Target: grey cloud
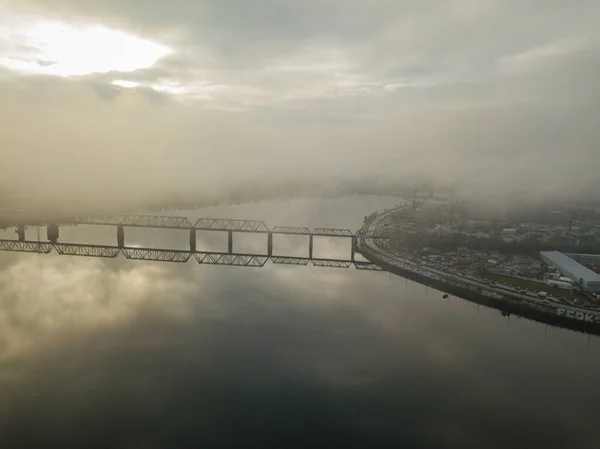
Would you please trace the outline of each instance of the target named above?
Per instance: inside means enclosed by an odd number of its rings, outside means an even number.
[[[119,99],[134,98],[142,98],[146,100],[148,105],[159,106],[167,104],[174,100],[169,95],[162,93],[150,88],[144,87],[133,89],[124,88],[105,84],[95,83],[89,83],[92,85],[92,89],[97,93],[99,97],[107,101],[115,101]]]
[[[178,60],[164,61],[153,71],[158,74],[176,76],[196,66],[188,75],[218,84],[244,85],[246,81],[263,88],[275,89],[278,83],[283,90],[298,90],[298,77],[308,85],[305,72],[270,75],[265,69],[274,63],[303,55],[306,49],[339,48],[353,67],[342,70],[342,75],[363,77],[364,82],[384,85],[414,78],[457,81],[491,77],[499,59],[576,34],[597,35],[594,19],[600,11],[595,1],[579,2],[576,9],[560,2],[546,3],[542,12],[536,2],[504,2],[492,1],[476,2],[465,0],[398,3],[384,0],[358,5],[336,0],[313,4],[291,0],[263,4],[259,7],[240,1],[213,1],[191,2],[180,0],[166,3],[129,1],[97,2],[61,0],[53,6],[55,15],[62,10],[120,21],[127,17],[127,28],[136,31],[144,29],[151,37],[171,36],[173,46],[185,48],[185,55]],[[324,79],[314,78],[314,83],[319,84]]]
[[[98,95],[101,98],[108,101],[112,101],[118,97],[121,91],[118,87],[113,86],[103,83],[90,83],[92,88]]]
[[[597,184],[598,94],[594,88],[600,61],[600,42],[595,20],[600,14],[597,1],[578,2],[577,7],[558,1],[540,3],[460,0],[404,3],[388,1],[354,4],[333,0],[316,4],[289,1],[257,7],[246,2],[152,2],[118,1],[100,2],[59,0],[47,15],[68,20],[95,21],[134,32],[172,46],[176,51],[149,69],[68,80],[3,77],[1,113],[11,127],[0,138],[7,149],[17,144],[22,150],[8,150],[12,167],[36,172],[35,181],[16,176],[18,169],[6,170],[13,182],[48,186],[51,178],[49,167],[62,167],[64,188],[75,185],[99,192],[105,179],[112,179],[113,192],[136,191],[147,196],[163,189],[199,191],[209,185],[223,185],[232,179],[313,174],[345,173],[347,177],[369,173],[373,176],[405,177],[415,173],[445,182],[485,181],[491,191],[510,189],[518,179],[554,196],[569,184],[592,189]],[[146,88],[127,90],[108,85],[115,79],[135,80],[147,86],[162,79],[197,85],[196,100],[179,104],[180,98]],[[35,117],[30,130],[45,140],[35,142],[16,126],[18,115]],[[84,159],[77,148],[84,146],[94,155],[95,169],[77,167]],[[71,119],[79,130],[70,140],[56,135],[55,129],[65,129]],[[577,43],[555,52],[544,50],[566,42]],[[101,157],[93,151],[111,145]],[[28,3],[44,10],[42,2],[32,0]],[[127,171],[135,160],[138,171]]]
[[[553,40],[558,35],[585,32],[596,32],[594,19],[599,7],[595,1],[578,2],[577,8],[560,2],[546,2],[542,11],[536,1],[484,2],[453,1],[405,2],[401,3],[384,0],[360,4],[339,0],[330,0],[313,4],[295,0],[261,3],[260,7],[244,1],[198,1],[177,0],[166,3],[158,0],[144,2],[135,0],[103,2],[60,0],[53,4],[53,11],[75,11],[95,17],[100,16],[121,20],[125,17],[133,30],[142,28],[158,36],[175,29],[182,29],[182,33],[173,34],[185,39],[199,51],[226,60],[235,67],[244,64],[254,65],[270,58],[283,56],[304,43],[328,41],[344,46],[364,47],[372,55],[385,55],[386,59],[401,60],[407,57],[426,58],[432,61],[437,58],[466,62],[468,57],[510,53]],[[481,9],[479,4],[491,4]]]

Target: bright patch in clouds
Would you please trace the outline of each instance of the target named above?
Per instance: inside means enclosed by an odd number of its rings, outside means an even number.
[[[164,81],[162,82],[153,83],[151,86],[152,89],[158,92],[168,93],[174,95],[189,93],[190,89],[190,86],[184,86],[176,82],[172,81]]]
[[[509,72],[521,71],[535,68],[546,62],[551,61],[567,54],[575,52],[584,48],[587,43],[585,39],[570,38],[559,41],[532,48],[522,52],[504,57],[500,59],[498,64],[500,69]]]
[[[182,84],[176,81],[170,80],[158,80],[154,82],[142,83],[136,81],[118,79],[111,81],[111,85],[125,89],[142,88],[147,88],[162,93],[174,96],[186,96],[193,99],[208,99],[213,92],[226,90],[230,87],[222,85],[194,84]]]
[[[139,82],[124,80],[113,80],[111,84],[115,86],[116,86],[124,88],[136,88],[140,86]]]
[[[52,75],[66,77],[112,72],[133,72],[137,70],[151,67],[160,59],[173,52],[166,46],[120,31],[97,25],[86,26],[69,24],[57,21],[45,20],[37,17],[13,14],[0,8],[0,67],[23,73]]]

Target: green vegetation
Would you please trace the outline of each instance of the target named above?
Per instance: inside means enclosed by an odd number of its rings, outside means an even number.
[[[507,276],[491,273],[487,273],[483,276],[490,280],[500,282],[517,287],[524,288],[535,291],[544,291],[551,295],[557,297],[572,298],[583,299],[587,301],[587,298],[583,295],[576,293],[572,296],[569,290],[552,287],[545,283],[540,281],[536,281],[528,280],[516,277]]]

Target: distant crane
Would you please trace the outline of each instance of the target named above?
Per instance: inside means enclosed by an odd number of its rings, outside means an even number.
[[[412,205],[414,209],[418,209],[416,208],[421,205],[417,201],[417,189],[413,189],[412,194],[413,199],[412,200]]]

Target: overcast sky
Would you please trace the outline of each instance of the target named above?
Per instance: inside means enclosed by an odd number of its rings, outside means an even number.
[[[227,184],[239,178],[341,174],[345,176],[426,176],[446,181],[468,181],[489,189],[530,186],[551,194],[566,188],[596,187],[600,165],[600,95],[596,84],[600,70],[600,2],[593,0],[435,0],[307,1],[177,0],[0,0],[0,177],[26,192],[68,191],[98,195],[103,185],[115,196]]]

